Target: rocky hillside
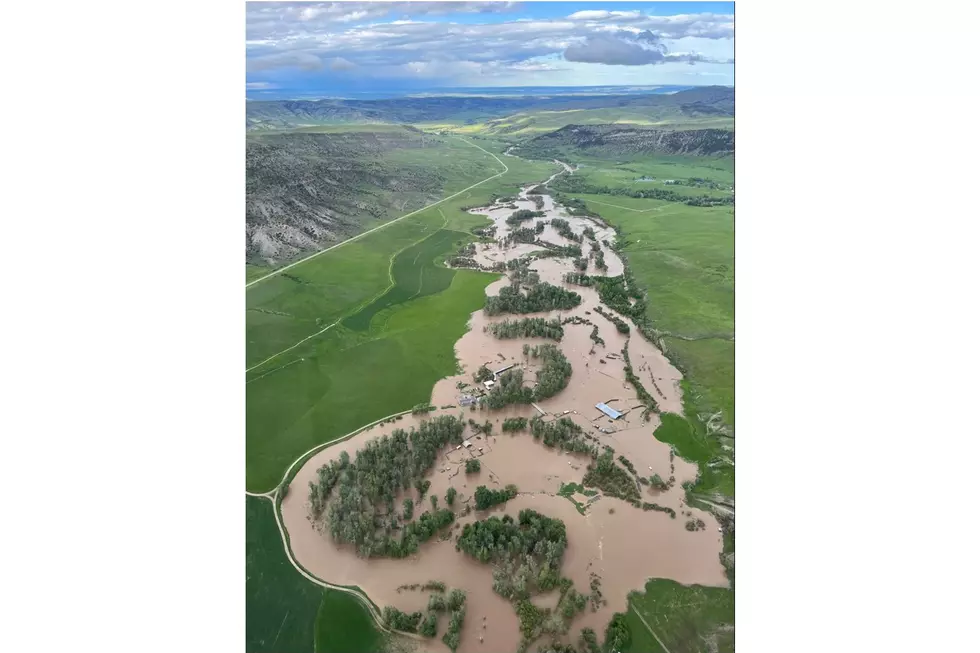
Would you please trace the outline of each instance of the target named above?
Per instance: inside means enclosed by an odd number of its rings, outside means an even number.
[[[313,250],[364,231],[366,223],[393,217],[421,206],[440,196],[445,181],[438,166],[416,165],[393,165],[384,155],[394,150],[423,147],[423,135],[413,130],[383,132],[272,134],[248,138],[246,150],[246,258],[248,262],[267,265],[279,263],[306,251]],[[439,147],[439,140],[425,135],[425,147]]]
[[[555,158],[572,151],[599,151],[612,155],[653,154],[677,155],[716,156],[734,155],[735,144],[733,131],[718,129],[671,130],[639,128],[634,126],[609,124],[611,125],[570,125],[532,139],[514,148],[517,155],[537,158]]]

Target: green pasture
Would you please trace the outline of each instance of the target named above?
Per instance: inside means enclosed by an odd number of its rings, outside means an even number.
[[[731,589],[681,585],[671,580],[655,579],[647,582],[644,593],[632,593],[629,598],[629,609],[626,613],[632,640],[626,653],[734,653],[735,594]],[[666,646],[666,651],[649,632],[647,625]]]
[[[484,305],[486,288],[497,276],[479,272],[444,268],[439,261],[473,237],[450,231],[441,231],[412,247],[390,253],[395,284],[379,298],[353,311],[333,328],[246,375],[246,485],[249,490],[267,490],[278,483],[289,464],[308,449],[348,433],[362,425],[428,400],[435,381],[457,371],[454,344],[465,332],[470,313]],[[354,267],[347,270],[344,278],[355,279],[361,269]]]
[[[389,648],[390,636],[378,630],[366,608],[358,600],[342,591],[325,590],[316,618],[314,653],[379,653]]]
[[[273,504],[266,499],[246,496],[246,653],[377,653],[383,649],[386,637],[375,626],[365,607],[354,597],[342,592],[324,589],[301,576],[287,559],[273,512]]]

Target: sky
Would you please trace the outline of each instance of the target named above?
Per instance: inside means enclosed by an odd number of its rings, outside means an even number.
[[[252,99],[304,97],[352,97],[380,93],[409,93],[441,88],[539,86],[696,85],[734,85],[734,3],[693,2],[248,2],[246,6],[246,96]]]

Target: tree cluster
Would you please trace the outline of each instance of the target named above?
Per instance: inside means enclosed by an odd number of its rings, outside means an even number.
[[[538,337],[548,338],[560,341],[564,332],[559,319],[548,320],[539,317],[534,318],[524,318],[517,320],[506,320],[488,325],[485,329],[498,338],[503,339]]]
[[[456,548],[484,563],[494,562],[500,565],[494,574],[494,591],[512,601],[528,598],[533,591],[548,591],[557,587],[560,579],[560,568],[567,542],[565,525],[561,520],[550,518],[530,509],[520,510],[517,522],[508,514],[501,519],[495,516],[465,525],[457,541]]]
[[[475,383],[481,383],[488,380],[492,380],[494,376],[493,372],[485,365],[481,365],[473,376]]]
[[[339,460],[333,460],[317,469],[317,483],[310,482],[309,498],[311,506],[311,511],[314,517],[319,517],[322,513],[328,499],[333,488],[340,479],[341,474],[350,465],[350,455],[344,450],[340,455]]]
[[[522,221],[531,220],[538,217],[544,217],[545,213],[542,211],[533,211],[524,209],[516,211],[504,221],[508,224],[513,225],[520,224]]]
[[[476,490],[474,496],[476,509],[481,510],[485,510],[496,505],[503,503],[517,496],[518,490],[517,486],[509,483],[504,490],[492,490],[483,485],[479,486]]]
[[[418,521],[399,529],[398,516],[395,510],[395,497],[421,481],[434,464],[440,450],[448,444],[461,444],[465,423],[453,416],[441,415],[424,423],[409,433],[401,428],[370,442],[356,453],[354,459],[341,470],[334,487],[335,499],[330,503],[327,518],[330,533],[336,541],[353,545],[361,556],[403,557],[416,551],[420,543],[454,520],[452,511],[444,510],[423,514]],[[324,488],[316,492],[324,498],[331,494]],[[399,540],[393,536],[398,530],[402,531]],[[416,489],[421,489],[425,483],[420,483]]]
[[[630,474],[615,464],[612,449],[608,449],[596,458],[594,462],[589,465],[582,482],[585,486],[598,488],[608,495],[628,500],[639,501],[640,495],[636,482]]]
[[[533,357],[541,359],[543,363],[542,368],[536,372],[537,384],[534,390],[534,399],[541,400],[549,398],[557,394],[566,387],[572,374],[572,366],[559,348],[551,344],[546,344],[533,347],[529,350]]]
[[[392,606],[386,606],[383,611],[383,620],[386,626],[391,629],[403,632],[416,633],[418,628],[418,624],[423,616],[421,612],[405,613]]]
[[[465,467],[465,474],[475,473],[479,473],[481,468],[480,460],[473,458],[466,460]]]
[[[589,454],[594,457],[598,455],[595,445],[589,442],[589,437],[580,426],[566,417],[548,422],[543,421],[540,416],[535,416],[530,423],[532,436],[537,440],[542,440],[545,445],[550,448],[556,447],[565,451]]]
[[[544,230],[544,222],[539,222],[533,228],[523,227],[511,230],[505,239],[505,243],[535,243],[540,235]]]
[[[528,420],[524,417],[516,417],[514,418],[506,418],[503,422],[502,427],[502,431],[507,432],[511,432],[525,430],[528,425]]]
[[[466,611],[465,606],[465,593],[455,588],[449,595],[446,606],[450,614],[450,620],[448,629],[441,640],[455,653],[460,643],[460,635],[463,625]]]
[[[549,222],[561,236],[569,240],[576,242],[582,242],[582,237],[573,232],[568,221],[562,218],[554,218]]]
[[[631,642],[631,632],[624,613],[616,613],[611,620],[606,629],[604,645],[607,651],[623,651],[627,649]]]
[[[618,332],[625,334],[629,334],[630,330],[629,324],[617,316],[613,314],[603,310],[601,306],[596,306],[594,309],[597,313],[601,315],[611,322],[616,326]]]
[[[513,286],[504,287],[497,296],[488,298],[484,310],[486,314],[491,316],[506,313],[521,314],[559,310],[569,310],[581,304],[581,296],[577,293],[543,282],[532,286],[526,294],[521,294],[520,289]]]
[[[653,503],[643,502],[640,507],[645,511],[657,511],[664,512],[670,515],[672,519],[676,517],[676,511],[671,508],[658,505],[660,504]]]

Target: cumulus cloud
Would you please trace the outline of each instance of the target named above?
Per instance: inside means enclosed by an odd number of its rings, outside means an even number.
[[[609,36],[602,35],[588,38],[585,42],[573,45],[566,49],[564,53],[565,60],[575,62],[608,64],[609,65],[642,65],[662,63],[665,61],[665,52],[660,48],[648,48],[637,43],[623,40]]]

